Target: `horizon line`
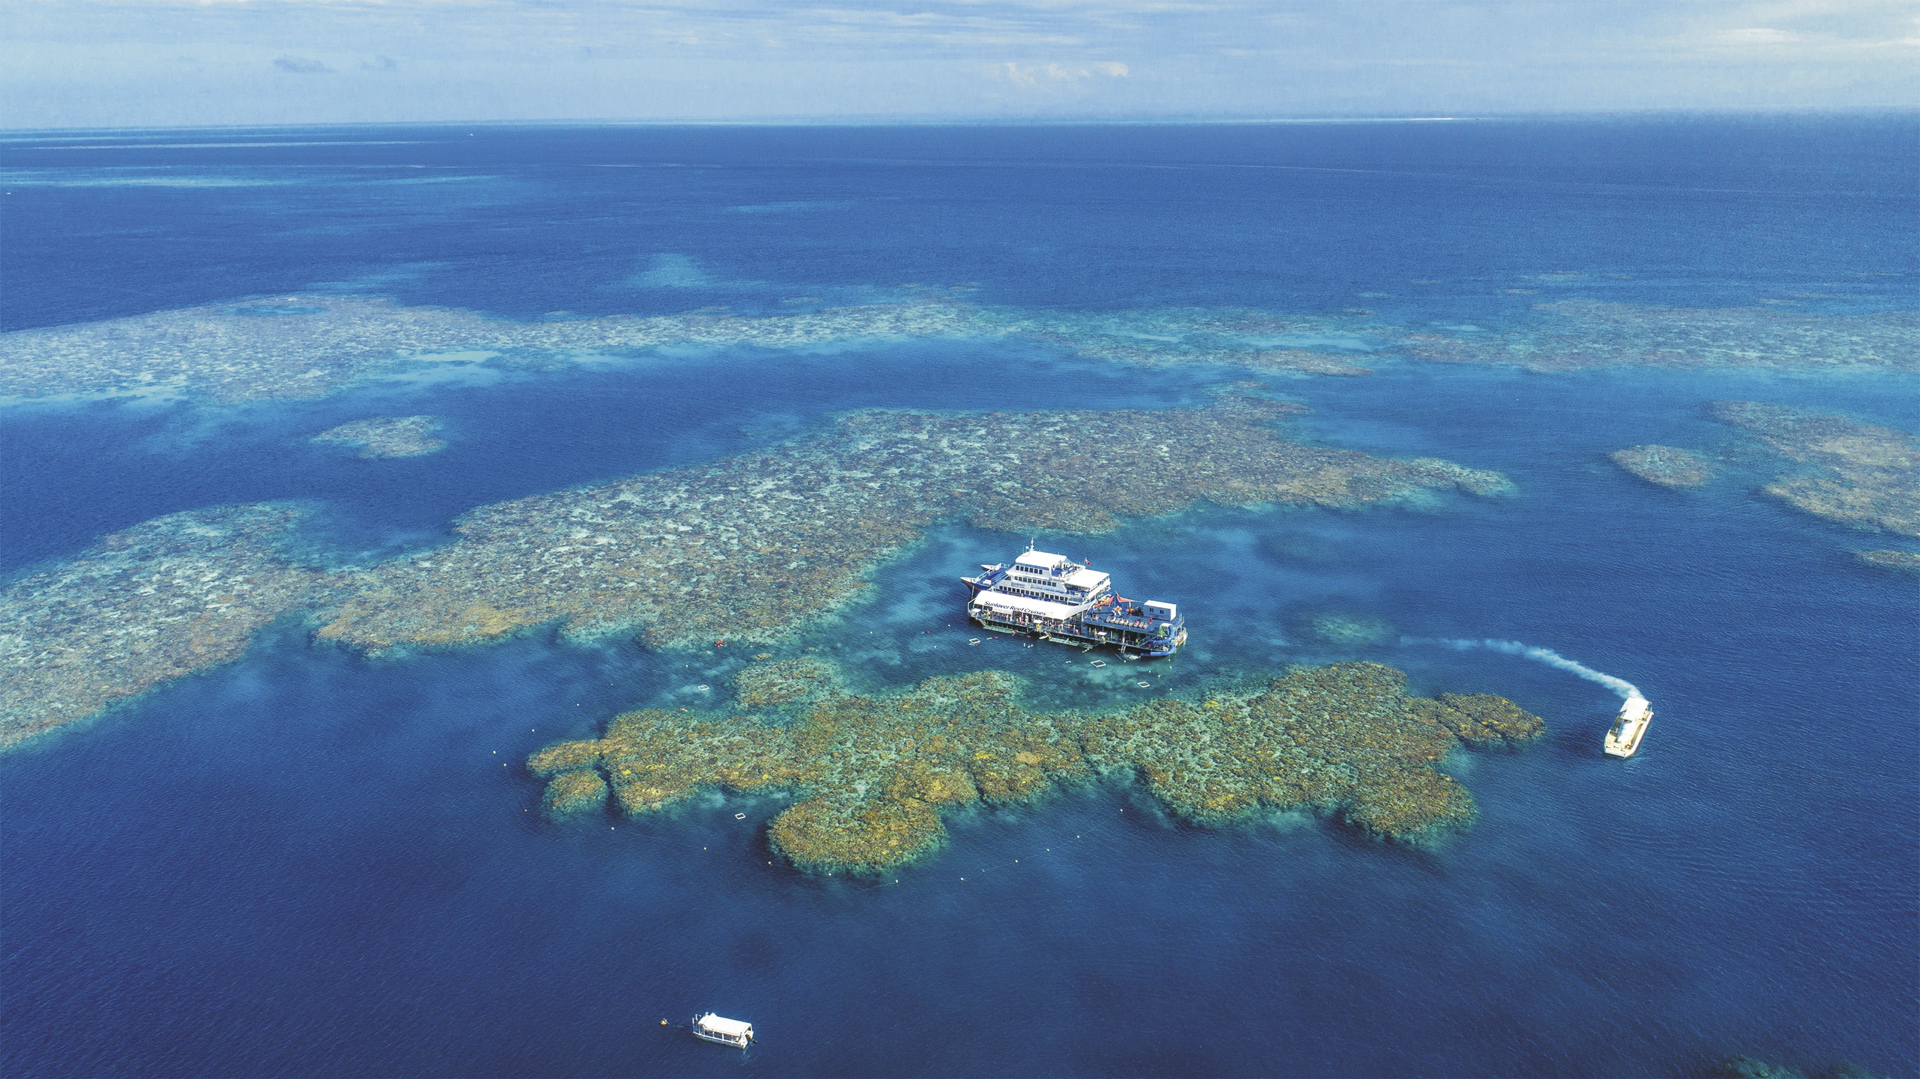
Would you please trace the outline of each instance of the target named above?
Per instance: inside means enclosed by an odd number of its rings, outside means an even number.
[[[77,133],[391,127],[787,127],[1007,127],[1258,126],[1475,122],[1525,120],[1537,121],[1649,117],[1804,117],[1830,115],[1920,115],[1920,105],[1874,105],[1858,106],[1781,107],[1764,109],[1687,107],[1533,112],[1495,112],[1454,115],[1337,115],[1213,117],[1176,116],[1096,117],[867,116],[773,117],[703,119],[562,117],[535,119],[342,120],[209,124],[0,127],[0,137]]]

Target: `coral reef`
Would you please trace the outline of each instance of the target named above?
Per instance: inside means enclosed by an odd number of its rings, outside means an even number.
[[[1467,337],[1426,334],[1407,334],[1401,342],[1412,357],[1439,362],[1516,365],[1536,372],[1555,372],[1605,366],[1645,366],[1683,368],[1718,366],[1817,368],[1861,366],[1920,371],[1920,314],[1905,312],[1862,315],[1825,315],[1767,307],[1703,309],[1570,300],[1535,305],[1536,321],[1508,332]]]
[[[790,791],[797,800],[769,824],[769,843],[794,864],[810,872],[872,874],[912,861],[945,841],[944,814],[963,806],[1026,803],[1057,787],[1115,773],[1135,774],[1170,811],[1197,824],[1223,824],[1265,810],[1304,807],[1336,816],[1384,838],[1413,841],[1472,820],[1473,804],[1464,787],[1432,766],[1458,744],[1510,747],[1539,736],[1544,724],[1500,697],[1448,695],[1434,701],[1408,695],[1404,674],[1376,663],[1353,663],[1292,671],[1258,691],[1209,693],[1199,704],[1164,696],[1110,714],[1036,713],[1020,704],[1018,679],[1000,670],[932,678],[896,695],[868,696],[844,692],[829,665],[810,658],[746,667],[738,681],[743,696],[790,702],[787,714],[712,719],[654,709],[625,713],[612,720],[603,738],[550,745],[529,759],[529,771],[567,785],[549,804],[570,796],[586,763],[598,768],[627,814],[661,811],[703,788]]]
[[[314,436],[308,441],[315,443],[340,443],[359,446],[358,457],[371,459],[405,458],[431,454],[446,448],[447,442],[431,437],[440,428],[441,420],[435,416],[417,415],[401,417],[377,417],[344,423]]]
[[[1264,346],[1263,342],[1290,335],[1347,336],[1386,330],[1344,318],[1279,316],[1247,308],[1157,308],[1115,312],[1081,312],[969,307],[966,312],[977,333],[996,332],[1055,345],[1078,355],[1147,367],[1186,365],[1221,365],[1321,375],[1358,376],[1373,374],[1371,369],[1351,362],[1355,354],[1300,348]]]
[[[399,305],[383,299],[314,295],[278,297],[83,324],[0,334],[0,397],[165,392],[228,401],[326,396],[353,382],[441,362],[476,362],[536,367],[572,363],[577,356],[679,345],[798,346],[867,337],[1024,339],[1057,345],[1079,355],[1144,366],[1227,364],[1314,374],[1367,375],[1341,353],[1263,346],[1276,335],[1359,332],[1352,320],[1284,318],[1246,310],[1173,309],[1115,313],[1032,312],[971,306],[942,293],[926,293],[904,301],[760,317],[708,310],[670,316],[621,316],[512,322],[457,309]]]
[[[481,508],[460,519],[456,542],[424,556],[370,568],[356,593],[330,615],[320,635],[370,649],[473,641],[556,620],[572,634],[590,638],[641,627],[654,646],[713,639],[773,640],[844,602],[862,587],[862,574],[940,519],[966,514],[977,526],[1005,530],[1101,531],[1117,526],[1119,516],[1168,515],[1203,499],[1225,504],[1287,503],[1345,507],[1403,497],[1421,489],[1455,487],[1483,495],[1506,489],[1504,476],[1429,459],[1399,461],[1289,442],[1269,426],[1299,406],[1229,397],[1213,408],[1126,412],[1060,412],[956,415],[874,411],[843,416],[832,430],[764,452]]]
[[[364,568],[322,573],[287,558],[275,539],[299,513],[269,506],[235,507],[161,517],[114,536],[71,562],[16,582],[0,595],[0,670],[7,674],[0,712],[1,745],[96,711],[107,702],[236,656],[253,630],[288,610],[316,610],[320,637],[372,650],[481,641],[547,622],[587,638],[641,627],[656,646],[710,639],[773,640],[853,596],[867,571],[940,519],[966,514],[982,527],[1093,532],[1115,526],[1118,516],[1166,515],[1201,499],[1230,504],[1287,503],[1344,507],[1396,498],[1437,486],[1493,495],[1506,488],[1504,476],[1428,459],[1400,461],[1288,442],[1270,426],[1300,407],[1228,396],[1209,409],[970,415],[879,412],[848,414],[830,431],[759,453],[479,508],[460,520],[457,541],[434,551]]]
[[[1722,401],[1711,406],[1714,418],[1748,431],[1773,452],[1803,468],[1798,474],[1783,475],[1763,490],[1807,513],[1861,527],[1877,528],[1909,536],[1920,536],[1920,441],[1911,433],[1862,423],[1808,409],[1742,401]]]
[[[582,769],[564,773],[551,779],[544,792],[543,804],[548,816],[557,819],[574,816],[601,809],[606,805],[609,787],[597,771]]]
[[[805,657],[779,661],[756,663],[742,670],[735,679],[736,700],[743,708],[781,707],[810,700],[836,688],[835,670],[827,664]]]
[[[1441,694],[1437,701],[1414,699],[1413,706],[1422,719],[1446,729],[1463,742],[1478,746],[1500,746],[1513,749],[1537,739],[1544,731],[1544,722],[1503,698],[1484,694]]]
[[[1694,487],[1703,485],[1713,478],[1714,472],[1709,462],[1698,455],[1682,449],[1654,444],[1648,444],[1615,451],[1608,456],[1624,470],[1641,479],[1667,487]]]
[[[1872,1074],[1858,1065],[1842,1062],[1808,1073],[1784,1066],[1741,1055],[1724,1058],[1702,1073],[1704,1079],[1875,1079]]]
[[[378,299],[302,294],[89,323],[0,334],[0,396],[174,392],[225,401],[322,397],[358,380],[443,361],[472,362],[477,352],[493,354],[496,362],[547,365],[598,350],[636,350],[671,344],[801,345],[829,340],[882,335],[930,336],[963,332],[960,306],[940,303],[904,303],[755,318],[708,312],[656,317],[620,316],[528,322],[489,319],[472,311],[425,306],[409,307]]]
[[[1398,630],[1388,621],[1375,616],[1353,615],[1334,612],[1320,612],[1306,616],[1301,622],[1302,633],[1325,643],[1350,647],[1377,645],[1391,642],[1397,638]]]
[[[1226,365],[1313,375],[1366,375],[1371,370],[1353,361],[1366,352],[1288,345],[1287,340],[1361,340],[1436,362],[1516,365],[1543,372],[1613,365],[1823,367],[1857,365],[1914,370],[1920,317],[1908,312],[1867,315],[1822,315],[1772,307],[1697,309],[1572,300],[1536,305],[1534,321],[1504,333],[1469,336],[1411,332],[1376,324],[1363,308],[1332,315],[1280,315],[1242,308],[1149,308],[1109,312],[1031,310],[967,305],[954,290],[935,290],[890,302],[755,317],[711,309],[670,316],[612,316],[513,322],[458,309],[402,306],[383,299],[321,295],[284,296],[84,324],[0,333],[0,397],[163,392],[227,401],[325,396],[355,381],[439,362],[486,362],[539,368],[576,362],[577,357],[674,345],[798,346],[866,337],[1009,339],[1051,344],[1078,355],[1141,366]]]
[[[1890,549],[1877,549],[1875,550],[1861,550],[1853,552],[1855,558],[1863,564],[1910,574],[1920,574],[1920,553]]]
[[[277,543],[301,518],[301,510],[259,503],[188,512],[158,518],[107,536],[72,560],[13,580],[0,594],[0,747],[97,712],[109,703],[178,676],[237,658],[254,632],[284,612],[326,600],[341,583],[337,577],[288,561]]]

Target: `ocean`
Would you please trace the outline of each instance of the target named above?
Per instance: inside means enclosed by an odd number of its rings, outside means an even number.
[[[663,815],[547,820],[526,756],[640,705],[718,709],[742,648],[648,649],[629,635],[588,642],[545,627],[495,643],[374,657],[318,640],[296,611],[269,624],[244,654],[0,754],[0,1072],[20,1076],[1170,1075],[1421,1076],[1698,1076],[1735,1053],[1810,1071],[1848,1060],[1880,1076],[1920,1075],[1920,588],[1850,552],[1917,544],[1804,513],[1762,491],[1781,468],[1708,410],[1713,401],[1761,401],[1920,431],[1912,373],[1863,366],[1589,365],[1562,370],[1414,359],[1374,326],[1473,338],[1526,329],[1545,304],[1785,312],[1825,325],[1915,308],[1920,126],[1911,116],[1586,119],[1387,124],[863,128],[410,126],[6,135],[2,330],[30,332],[287,296],[372,296],[518,323],[724,309],[757,318],[930,300],[1118,325],[1150,346],[1169,311],[1254,309],[1300,320],[1260,347],[1318,349],[1368,366],[1367,377],[1306,377],[1222,361],[1133,365],[1053,337],[856,335],[789,346],[695,342],[433,377],[377,377],[303,400],[85,395],[0,403],[0,569],[18,576],[74,556],[103,535],[182,509],[269,500],[310,506],[313,556],[342,567],[433,549],[473,507],[782,445],[858,408],[977,412],[1200,408],[1235,381],[1310,408],[1285,429],[1311,445],[1502,471],[1510,496],[1448,494],[1349,509],[1204,505],[1095,534],[999,531],[956,517],[877,566],[861,599],[783,646],[835,659],[863,692],[993,665],[1062,707],[1103,707],[1132,693],[1059,646],[970,645],[957,577],[1036,543],[1112,572],[1125,591],[1180,602],[1193,642],[1150,676],[1171,693],[1354,659],[1399,667],[1418,693],[1498,693],[1546,720],[1546,737],[1514,754],[1458,751],[1444,763],[1479,807],[1472,826],[1425,846],[1390,843],[1301,810],[1205,828],[1171,815],[1142,782],[1116,776],[1023,806],[955,812],[946,846],[880,878],[808,876],[768,848],[780,796],[709,791]],[[1442,639],[1524,641],[1636,684],[1656,709],[1644,749],[1624,762],[1599,751],[1619,698],[1603,686],[1506,652],[1432,645]],[[307,439],[349,419],[434,414],[444,452],[373,461]],[[1713,484],[1669,490],[1622,472],[1606,455],[1641,443],[1695,448],[1723,463]],[[759,1042],[746,1053],[697,1042],[681,1028],[704,1010],[751,1020]],[[1366,640],[1314,635],[1316,615],[1387,623]]]

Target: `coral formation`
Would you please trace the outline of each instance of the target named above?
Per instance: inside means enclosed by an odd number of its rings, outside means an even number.
[[[1920,574],[1920,553],[1890,549],[1877,549],[1875,550],[1861,550],[1853,552],[1856,559],[1864,564],[1910,574]]]
[[[1437,701],[1414,699],[1413,706],[1422,718],[1447,730],[1465,743],[1483,746],[1502,746],[1511,749],[1537,739],[1544,731],[1544,722],[1503,698],[1484,694],[1441,694]]]
[[[1706,1079],[1876,1079],[1869,1071],[1849,1062],[1842,1062],[1807,1073],[1782,1065],[1741,1055],[1725,1058],[1703,1073]]]
[[[172,515],[113,536],[76,560],[16,582],[0,596],[0,669],[7,673],[0,744],[91,713],[107,702],[237,655],[252,631],[287,610],[318,610],[322,637],[369,649],[480,641],[552,621],[586,637],[643,627],[652,643],[776,638],[856,594],[862,574],[941,519],[965,514],[982,527],[1095,531],[1115,526],[1118,516],[1166,515],[1197,501],[1352,506],[1449,486],[1488,495],[1505,489],[1504,477],[1431,459],[1400,461],[1288,442],[1270,426],[1299,406],[1229,398],[1204,410],[960,415],[876,411],[847,415],[830,431],[759,453],[479,508],[461,519],[456,541],[440,549],[370,567],[323,573],[288,559],[275,540],[299,515],[285,508],[253,506]]]
[[[1494,495],[1506,489],[1504,476],[1429,459],[1399,461],[1289,442],[1269,425],[1299,407],[1232,397],[1209,409],[956,415],[875,411],[844,415],[832,430],[773,449],[713,463],[484,507],[461,518],[456,542],[424,556],[370,568],[359,591],[330,616],[320,635],[371,649],[471,641],[557,620],[572,634],[590,637],[642,627],[655,646],[709,639],[771,640],[848,600],[861,586],[861,574],[941,519],[963,514],[987,529],[1095,532],[1116,527],[1119,516],[1168,515],[1204,498],[1222,504],[1290,503],[1342,507],[1386,500],[1441,486]]]
[[[323,397],[353,382],[440,361],[472,362],[475,352],[493,353],[496,362],[545,365],[597,350],[637,350],[672,344],[803,345],[827,340],[882,335],[930,336],[953,333],[958,306],[936,303],[904,303],[755,318],[707,312],[655,317],[620,316],[527,322],[490,319],[472,311],[426,306],[409,307],[378,299],[305,294],[179,310],[85,324],[0,333],[0,396],[35,397],[59,394],[176,392],[223,401]]]
[[[735,680],[736,700],[743,708],[780,707],[811,700],[835,687],[834,673],[828,665],[804,657],[774,662],[756,663],[742,670]],[[767,658],[768,654],[762,653],[759,658]]]
[[[105,705],[181,675],[231,660],[243,652],[254,632],[285,611],[326,600],[340,583],[338,578],[288,560],[277,543],[303,515],[292,507],[258,504],[186,512],[158,518],[107,536],[71,561],[13,580],[0,596],[0,748],[96,712]]]
[[[84,324],[0,333],[0,397],[167,392],[227,401],[325,396],[355,381],[439,362],[486,362],[539,368],[575,362],[579,356],[681,345],[797,346],[870,337],[1024,340],[1054,345],[1078,355],[1141,366],[1224,365],[1315,375],[1365,375],[1371,370],[1352,361],[1364,351],[1288,344],[1289,340],[1347,340],[1440,362],[1502,364],[1549,372],[1605,365],[1821,367],[1859,365],[1914,370],[1920,316],[1907,312],[1867,315],[1824,315],[1772,308],[1692,309],[1573,300],[1537,305],[1535,321],[1504,333],[1470,336],[1409,332],[1374,323],[1363,308],[1332,315],[1281,315],[1241,308],[1151,308],[1111,312],[1028,310],[967,305],[953,291],[926,291],[899,301],[755,317],[711,309],[673,316],[612,316],[513,322],[458,309],[404,306],[380,299],[315,295],[277,297]]]
[[[340,443],[359,446],[358,457],[371,459],[404,458],[431,454],[446,448],[447,442],[431,437],[440,427],[441,421],[438,417],[423,415],[400,417],[377,417],[344,423],[314,436],[308,441],[315,443]]]
[[[582,769],[564,773],[551,779],[544,792],[543,803],[548,816],[558,819],[598,810],[606,805],[609,787],[598,772],[591,769]]]
[[[1608,456],[1624,470],[1641,479],[1667,487],[1694,487],[1703,485],[1713,478],[1714,472],[1709,462],[1698,455],[1682,449],[1654,444],[1648,444],[1615,451]]]
[[[1830,315],[1782,310],[1770,307],[1705,309],[1570,300],[1535,305],[1536,321],[1507,332],[1466,337],[1411,333],[1403,338],[1404,347],[1416,358],[1441,362],[1514,365],[1542,373],[1605,366],[1645,366],[1683,368],[1717,366],[1819,368],[1861,366],[1920,371],[1920,314],[1905,312],[1859,315]]]
[[[1376,645],[1390,642],[1397,638],[1398,632],[1392,623],[1375,616],[1353,615],[1330,612],[1320,612],[1306,616],[1302,621],[1303,632],[1308,636],[1326,643],[1351,647]]]
[[[1809,409],[1741,401],[1722,401],[1711,406],[1715,418],[1750,432],[1777,455],[1804,467],[1804,471],[1779,477],[1763,490],[1811,514],[1861,527],[1878,528],[1908,536],[1920,536],[1920,443],[1912,433],[1862,423]]]
[[[714,719],[652,709],[618,715],[602,739],[556,743],[530,757],[529,770],[573,790],[585,762],[599,769],[627,814],[661,811],[703,788],[789,791],[797,799],[768,826],[770,845],[796,865],[811,872],[873,874],[910,861],[944,842],[943,814],[964,806],[1026,803],[1057,787],[1115,773],[1136,775],[1171,812],[1196,823],[1221,825],[1263,810],[1305,807],[1332,814],[1384,838],[1412,841],[1471,821],[1472,799],[1456,781],[1432,766],[1458,744],[1512,746],[1539,737],[1543,723],[1497,696],[1447,695],[1435,701],[1409,696],[1403,673],[1374,663],[1351,663],[1292,671],[1260,690],[1209,693],[1198,704],[1165,696],[1110,714],[1036,713],[1021,705],[1017,678],[994,670],[930,679],[894,696],[866,696],[841,691],[831,666],[804,657],[745,669],[738,685],[759,700],[791,702],[787,713]]]
[[[171,392],[227,401],[325,396],[353,382],[438,362],[474,362],[543,367],[591,354],[679,345],[798,346],[866,337],[1022,339],[1056,345],[1075,354],[1136,365],[1221,364],[1310,374],[1365,375],[1370,369],[1350,363],[1348,353],[1266,345],[1285,335],[1355,334],[1369,328],[1350,319],[1283,317],[1241,309],[1153,309],[1120,313],[1036,311],[971,306],[940,293],[924,293],[906,301],[764,316],[741,316],[711,309],[673,316],[615,316],[518,322],[490,319],[467,310],[395,304],[387,300],[319,295],[279,297],[68,326],[0,333],[0,396]]]
[[[1322,375],[1359,376],[1372,374],[1372,369],[1350,362],[1356,354],[1291,347],[1274,348],[1263,343],[1288,336],[1348,336],[1386,330],[1344,318],[1280,316],[1245,308],[1156,308],[1117,312],[1083,312],[967,307],[966,312],[977,333],[996,332],[1055,345],[1082,356],[1146,367],[1185,365],[1221,365]]]

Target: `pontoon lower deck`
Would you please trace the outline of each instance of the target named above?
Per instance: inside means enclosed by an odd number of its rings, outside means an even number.
[[[997,609],[984,604],[974,604],[969,611],[970,617],[982,627],[1002,632],[1023,633],[1058,643],[1088,646],[1113,646],[1123,651],[1156,657],[1170,655],[1186,641],[1185,627],[1140,616],[1097,610],[1072,618],[1060,619],[1032,613]]]

